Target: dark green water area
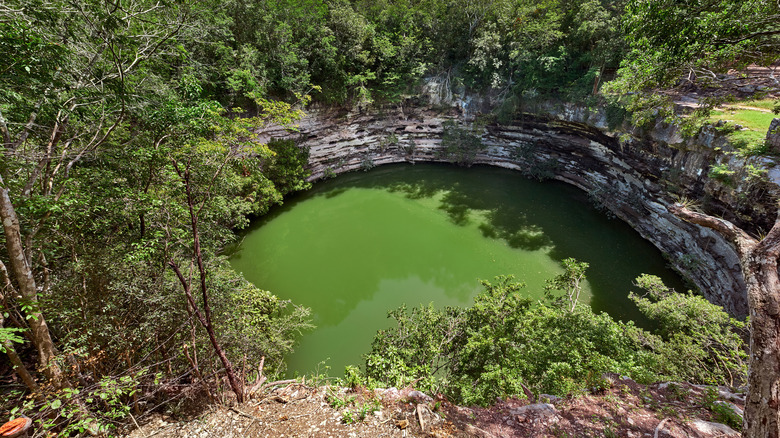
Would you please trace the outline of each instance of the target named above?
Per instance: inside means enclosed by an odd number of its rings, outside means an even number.
[[[280,206],[252,224],[231,260],[233,267],[257,286],[312,310],[316,330],[305,334],[295,353],[288,357],[288,372],[301,374],[324,370],[321,362],[330,367],[330,375],[341,375],[346,364],[362,365],[361,355],[369,351],[375,331],[392,325],[386,313],[404,304],[410,307],[433,302],[436,307],[451,305],[469,306],[481,287],[479,279],[491,280],[498,275],[511,275],[526,284],[525,293],[535,300],[543,299],[545,281],[562,272],[561,260],[570,257],[590,263],[582,302],[624,321],[631,320],[646,326],[627,294],[634,289],[633,280],[642,273],[658,275],[677,290],[684,290],[682,279],[668,268],[660,252],[619,219],[611,219],[588,203],[586,194],[564,183],[528,180],[519,173],[501,168],[475,166],[469,169],[442,164],[386,165],[367,172],[350,173],[315,185],[311,190],[291,196]]]

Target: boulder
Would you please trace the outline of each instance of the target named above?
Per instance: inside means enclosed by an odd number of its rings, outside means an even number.
[[[408,398],[416,403],[428,403],[433,402],[433,398],[429,396],[428,395],[416,390],[415,390],[413,391],[412,391],[408,394]]]
[[[557,415],[557,409],[552,404],[546,403],[539,403],[537,404],[533,404],[513,409],[509,412],[513,415],[520,417],[529,417],[533,416],[540,417],[546,417],[550,416]]]
[[[780,153],[780,118],[774,118],[771,123],[766,136],[766,143],[771,152]]]
[[[696,419],[689,423],[690,427],[706,437],[739,437],[740,433],[734,430],[725,424],[710,422],[698,419]]]

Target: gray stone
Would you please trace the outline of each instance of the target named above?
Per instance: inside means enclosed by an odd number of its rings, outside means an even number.
[[[557,404],[560,400],[560,398],[556,396],[547,394],[540,394],[537,398],[539,402],[546,403]]]
[[[374,392],[384,401],[393,401],[398,400],[401,396],[400,392],[396,387],[392,387],[384,390],[378,389]]]
[[[689,423],[690,427],[702,434],[713,437],[737,437],[741,435],[736,431],[724,424],[695,419]]]
[[[751,94],[756,92],[757,88],[755,85],[750,84],[739,87],[738,90],[741,92]]]
[[[433,398],[419,391],[414,390],[416,391],[411,391],[407,397],[417,403],[429,403],[433,401]]]
[[[776,153],[780,153],[780,118],[774,118],[770,124],[766,137],[766,143],[770,150]]]
[[[510,413],[517,416],[526,416],[531,415],[548,416],[557,414],[557,409],[552,404],[546,403],[539,403],[537,404],[533,404],[517,408],[511,410]]]

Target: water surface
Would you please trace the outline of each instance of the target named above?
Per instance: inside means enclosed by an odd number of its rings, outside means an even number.
[[[526,283],[525,294],[534,299],[542,299],[545,281],[562,272],[560,261],[570,256],[589,263],[588,278],[581,301],[622,320],[637,320],[640,315],[627,297],[633,279],[643,272],[659,275],[670,285],[682,290],[681,279],[667,268],[660,252],[620,220],[608,218],[588,204],[583,192],[558,182],[537,182],[505,169],[477,166],[466,169],[445,164],[388,165],[368,172],[351,173],[315,185],[313,189],[286,199],[285,204],[254,223],[231,260],[234,268],[259,287],[312,309],[316,330],[305,335],[295,353],[287,359],[290,372],[311,373],[325,359],[333,375],[340,375],[347,364],[361,364],[376,331],[390,325],[386,312],[405,304],[410,307],[423,304],[468,306],[481,287],[479,280],[506,274]]]

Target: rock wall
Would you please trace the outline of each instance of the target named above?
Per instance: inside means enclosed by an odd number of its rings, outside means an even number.
[[[732,314],[741,317],[747,314],[745,287],[736,254],[731,245],[714,232],[679,220],[667,211],[667,206],[675,201],[670,192],[705,200],[707,208],[753,231],[774,222],[774,210],[756,205],[739,206],[732,187],[708,177],[710,165],[727,157],[721,151],[729,145],[715,130],[706,130],[693,139],[683,140],[674,127],[660,123],[649,130],[618,133],[609,132],[604,114],[570,106],[543,109],[547,115],[524,114],[507,123],[477,124],[478,115],[461,107],[424,105],[419,102],[410,102],[404,105],[380,108],[369,112],[352,112],[341,109],[315,109],[301,122],[299,132],[267,131],[267,136],[295,138],[310,151],[311,181],[342,173],[390,163],[409,162],[448,161],[441,148],[445,121],[458,121],[480,135],[485,149],[473,156],[473,162],[518,170],[528,176],[553,178],[574,185],[587,192],[600,205],[625,221],[666,254],[673,266],[693,282],[708,299],[723,306]]]

